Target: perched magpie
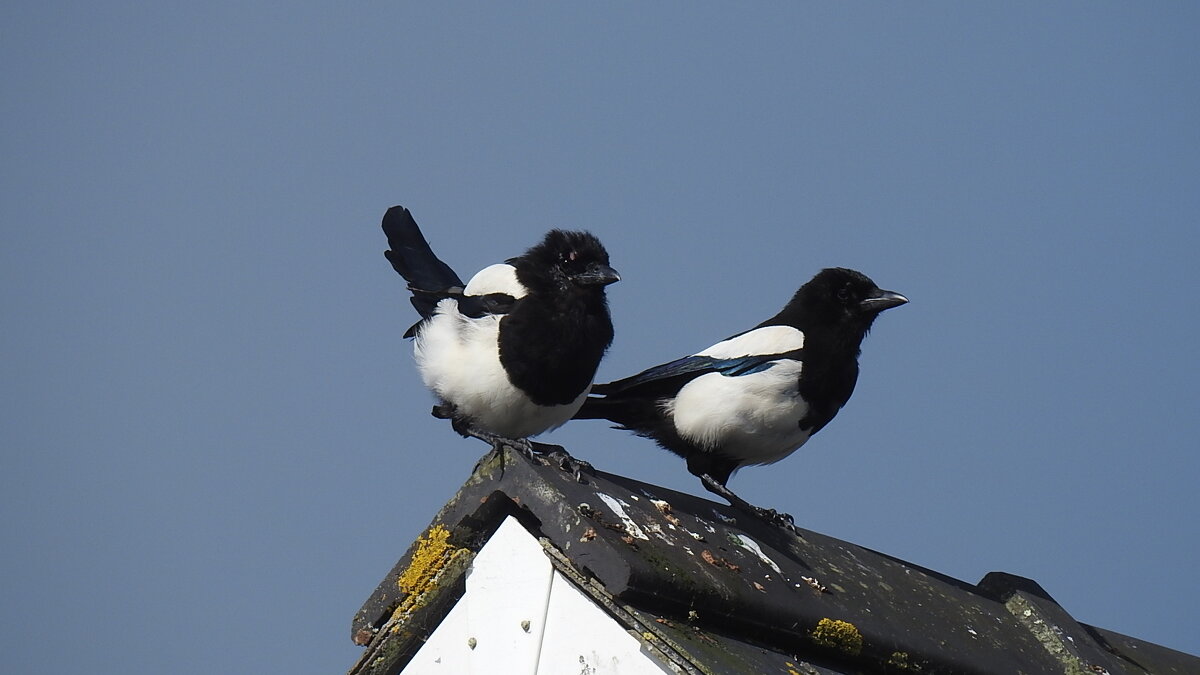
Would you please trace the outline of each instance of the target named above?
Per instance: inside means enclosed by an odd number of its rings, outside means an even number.
[[[826,268],[801,287],[779,313],[750,330],[726,339],[700,352],[610,383],[596,385],[576,417],[582,419],[607,419],[636,434],[653,439],[664,448],[686,459],[689,472],[699,477],[706,488],[736,506],[776,523],[790,525],[792,517],[751,505],[730,491],[726,483],[741,466],[771,464],[788,456],[832,420],[849,399],[856,384],[861,343],[879,312],[908,302],[904,295],[880,289],[870,278],[852,269]]]
[[[601,242],[590,233],[551,229],[541,242],[519,256],[482,269],[465,286],[456,273],[433,253],[408,209],[397,205],[386,212],[381,223],[391,249],[384,253],[396,271],[408,282],[412,303],[423,318],[403,335],[415,338],[414,355],[424,383],[440,400],[432,414],[451,420],[453,428],[464,436],[478,437],[496,447],[506,442],[527,452],[562,449],[531,443],[528,438],[563,424],[578,411],[589,391],[596,370],[614,335],[604,288],[619,279]]]

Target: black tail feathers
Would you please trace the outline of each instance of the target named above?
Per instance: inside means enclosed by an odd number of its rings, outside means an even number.
[[[585,400],[581,408],[577,411],[573,417],[575,419],[608,419],[604,408],[606,402],[601,398],[593,396],[589,396]]]
[[[393,206],[383,216],[382,228],[388,240],[390,250],[385,251],[385,256],[399,274],[406,279],[413,294],[411,301],[422,317],[429,317],[440,299],[447,296],[447,292],[453,289],[461,290],[464,284],[455,272],[434,254],[408,209],[401,206]]]
[[[592,395],[587,397],[579,411],[574,415],[574,419],[601,419],[610,421],[624,428],[632,429],[636,427],[637,422],[646,416],[640,414],[637,406],[625,401]]]

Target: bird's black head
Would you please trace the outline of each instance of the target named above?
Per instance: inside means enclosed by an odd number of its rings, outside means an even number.
[[[904,304],[909,301],[903,295],[881,289],[867,276],[854,270],[843,268],[829,268],[823,270],[799,289],[785,308],[776,318],[780,322],[795,326],[807,332],[822,328],[835,330],[840,339],[858,343],[867,333],[878,314],[884,310]]]
[[[568,231],[555,229],[548,232],[540,243],[531,248],[523,255],[507,261],[516,267],[518,280],[532,292],[566,291],[573,288],[578,290],[602,292],[604,287],[619,280],[619,274],[610,266],[607,252],[597,237],[588,232],[580,231]]]

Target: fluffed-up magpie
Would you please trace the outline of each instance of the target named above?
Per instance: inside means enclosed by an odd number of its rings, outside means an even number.
[[[608,419],[622,428],[656,441],[660,446],[686,459],[689,472],[699,477],[706,488],[736,506],[775,523],[791,527],[792,517],[752,505],[730,491],[726,482],[742,466],[771,464],[788,456],[832,420],[850,398],[858,378],[861,343],[879,313],[909,301],[899,293],[883,290],[861,272],[842,268],[824,269],[799,289],[779,313],[753,328],[691,355],[614,382],[596,385],[576,417],[582,419]]]
[[[390,248],[384,256],[408,283],[412,303],[422,317],[403,337],[415,337],[414,354],[423,383],[441,400],[433,409],[434,416],[450,419],[454,429],[464,436],[477,437],[497,447],[505,442],[528,453],[562,449],[533,443],[528,438],[564,424],[578,411],[589,391],[598,365],[614,336],[604,287],[620,279],[599,239],[587,232],[551,229],[540,242],[521,255],[482,269],[465,285],[455,272],[434,254],[408,209],[398,205],[387,210],[381,223]]]

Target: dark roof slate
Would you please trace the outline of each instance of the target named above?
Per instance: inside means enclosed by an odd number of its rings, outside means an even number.
[[[355,616],[351,635],[367,649],[351,673],[398,674],[464,590],[463,576],[471,558],[508,514],[517,517],[542,543],[553,564],[640,638],[651,651],[681,672],[721,674],[762,673],[912,673],[1031,674],[1052,673],[1169,674],[1200,673],[1200,658],[1078,623],[1033,580],[992,572],[976,586],[840,540],[803,529],[797,537],[711,501],[603,472],[585,474],[581,484],[568,473],[507,451],[485,455],[461,490],[443,507],[422,539],[414,543]],[[427,544],[435,531],[448,532],[447,544],[440,551]],[[401,593],[398,582],[404,575],[411,593]]]

